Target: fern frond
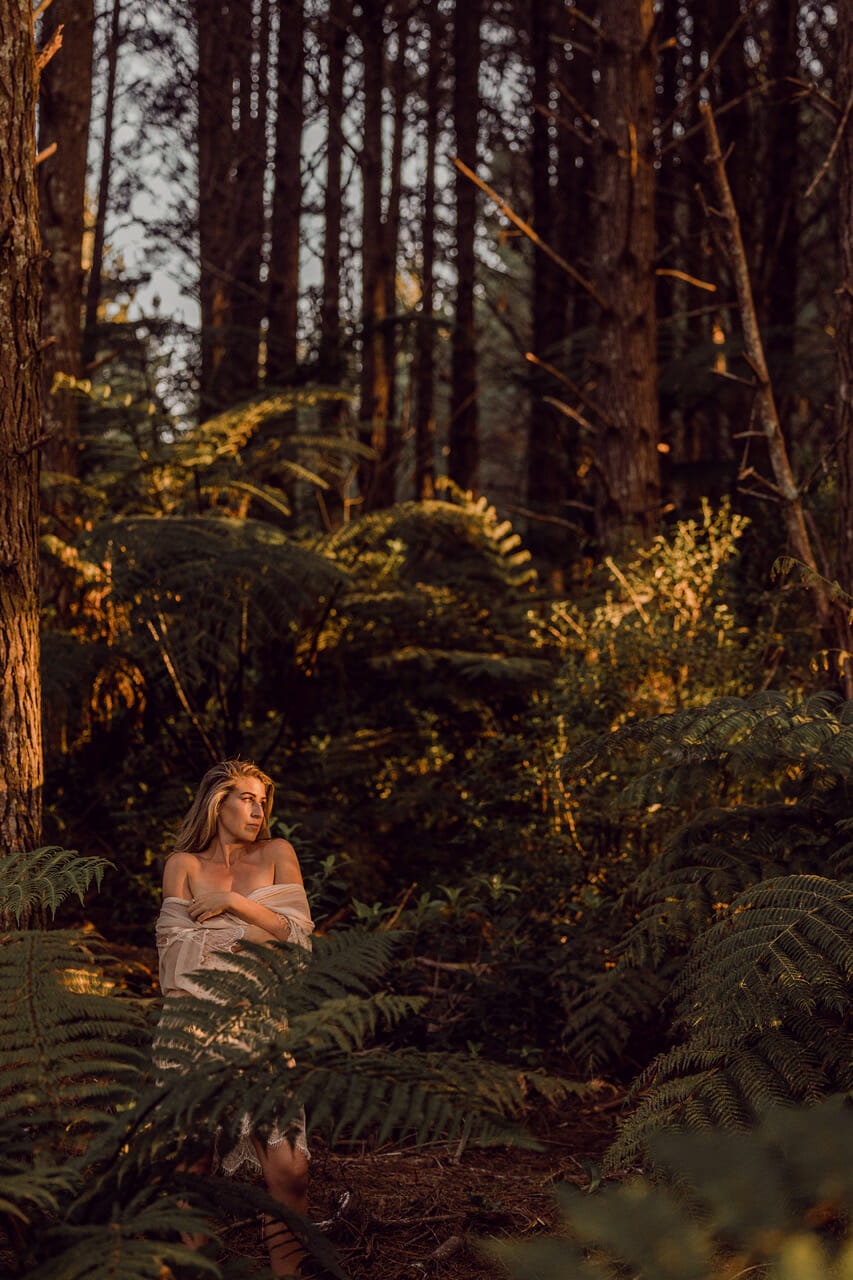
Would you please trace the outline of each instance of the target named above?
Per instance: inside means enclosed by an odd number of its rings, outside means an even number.
[[[376,1130],[382,1137],[411,1132],[421,1141],[457,1131],[465,1123],[479,1140],[507,1139],[531,1089],[556,1097],[582,1086],[519,1073],[475,1058],[395,1052],[364,1046],[380,1027],[393,1025],[422,1007],[423,998],[364,992],[366,975],[379,973],[390,957],[391,935],[356,932],[318,941],[310,955],[294,947],[249,948],[229,959],[230,971],[212,971],[196,977],[208,995],[166,1002],[159,1029],[157,1054],[163,1086],[143,1108],[138,1146],[146,1144],[145,1125],[153,1121],[152,1136],[223,1126],[229,1138],[235,1137],[247,1112],[261,1131],[274,1125],[285,1128],[306,1108],[311,1126],[357,1135]]]
[[[754,886],[735,898],[720,920],[697,940],[680,986],[684,997],[675,1016],[685,1041],[657,1059],[635,1086],[644,1095],[607,1158],[612,1163],[635,1157],[653,1131],[661,1126],[707,1124],[741,1127],[750,1123],[771,1103],[813,1102],[832,1092],[853,1088],[853,1030],[848,1026],[853,974],[853,885],[811,875],[782,876]]]
[[[4,912],[19,923],[36,908],[48,910],[53,915],[64,900],[73,895],[81,901],[91,886],[100,887],[104,871],[113,864],[101,857],[80,857],[77,853],[54,846],[45,846],[32,851],[10,851],[0,861],[0,886]]]
[[[110,1125],[110,1113],[132,1102],[142,1074],[148,1067],[148,1032],[142,1015],[132,1001],[113,996],[93,963],[92,940],[80,934],[59,930],[48,933],[32,931],[7,933],[0,951],[0,1121],[21,1117],[37,1150],[48,1144],[76,1144],[84,1133]]]

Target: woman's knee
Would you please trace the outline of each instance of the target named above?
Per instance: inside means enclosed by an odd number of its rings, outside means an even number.
[[[269,1193],[275,1197],[282,1194],[287,1198],[298,1198],[307,1194],[308,1184],[309,1162],[304,1152],[293,1146],[286,1140],[266,1149],[263,1170]]]

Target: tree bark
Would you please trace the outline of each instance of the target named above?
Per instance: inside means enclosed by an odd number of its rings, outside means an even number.
[[[97,356],[98,334],[98,315],[101,297],[106,221],[112,165],[113,127],[119,46],[121,42],[121,0],[113,0],[111,15],[110,33],[107,48],[107,78],[102,147],[95,220],[93,230],[92,256],[86,290],[82,345],[82,364],[84,373]]]
[[[415,431],[415,465],[414,496],[416,500],[429,500],[435,497],[435,430],[434,407],[435,357],[435,231],[436,165],[440,104],[441,27],[436,0],[428,0],[427,15],[429,45],[424,105],[425,113],[424,125],[426,149],[421,228],[422,262],[421,303],[416,327],[414,427]]]
[[[267,108],[269,73],[270,0],[261,0],[256,9],[253,5],[244,15],[235,41],[239,80],[237,154],[234,190],[234,218],[231,255],[233,260],[232,332],[228,356],[230,368],[230,394],[239,401],[257,393],[260,377],[260,347],[262,323],[267,306],[267,288],[262,284],[261,275],[266,220],[264,186],[267,163]]]
[[[385,322],[384,326],[385,366],[388,372],[388,442],[389,462],[395,466],[399,451],[400,425],[398,418],[396,387],[396,371],[399,334],[397,288],[397,259],[399,247],[403,177],[403,164],[408,86],[406,61],[409,39],[409,7],[405,0],[395,0],[397,48],[391,77],[393,100],[393,130],[389,161],[389,186],[383,240],[383,258],[382,269],[385,297]]]
[[[326,171],[324,197],[324,227],[320,343],[318,361],[318,375],[321,381],[337,385],[343,373],[340,326],[342,195],[342,162],[344,139],[342,127],[344,108],[344,70],[350,18],[350,0],[329,0],[325,42],[328,62],[326,104]]]
[[[546,399],[557,391],[552,373],[541,373],[541,361],[553,365],[558,360],[565,335],[567,284],[544,250],[536,246],[533,259],[532,298],[532,351],[537,363],[531,375],[527,459],[527,507],[545,520],[530,520],[526,539],[532,552],[554,562],[565,560],[565,528],[552,520],[565,517],[569,467],[568,418]],[[530,155],[534,229],[543,242],[562,251],[562,245],[556,245],[557,219],[561,201],[574,194],[556,190],[551,175],[559,170],[552,106],[556,10],[552,0],[530,0],[528,19],[530,49],[532,114]]]
[[[247,99],[251,92],[251,4],[246,0],[193,0],[197,39],[197,100],[198,220],[200,266],[199,285],[201,332],[200,408],[203,418],[229,406],[257,384],[257,342],[246,367],[248,346],[234,339],[238,328],[235,301],[239,274],[244,285],[251,278],[248,263],[239,261],[241,234],[239,211],[248,196],[240,193],[237,179],[243,162],[243,148],[252,144],[245,131]]]
[[[38,478],[41,419],[40,305],[41,293],[35,131],[37,85],[31,0],[0,0],[0,211],[0,521],[0,854],[37,846],[41,837],[43,777],[39,659]]]
[[[387,506],[394,502],[394,473],[388,434],[389,384],[384,335],[386,299],[383,272],[383,239],[385,232],[382,211],[383,148],[382,143],[382,98],[385,42],[384,33],[385,0],[363,0],[361,30],[364,64],[364,123],[361,161],[362,183],[362,356],[360,410],[360,439],[374,450],[375,458],[371,467],[362,469],[361,494],[366,510]]]
[[[267,342],[267,381],[274,385],[285,385],[294,378],[297,362],[297,336],[301,212],[302,206],[301,148],[304,117],[303,96],[304,52],[304,0],[280,0],[277,62],[275,154],[269,284],[269,328]]]
[[[853,599],[853,0],[838,0],[838,70],[837,97],[840,113],[837,157],[841,280],[836,291],[835,333],[836,351],[835,411],[839,444],[839,500],[837,554],[837,575],[840,584]],[[853,697],[853,627],[850,622],[851,600],[847,600],[842,619],[842,673],[846,696]]]
[[[603,416],[593,446],[596,470],[595,524],[598,540],[604,549],[619,549],[625,542],[650,539],[658,527],[660,486],[658,444],[657,345],[655,300],[653,127],[656,60],[653,0],[601,0],[601,46],[595,185],[594,283],[604,305],[598,320],[595,357],[596,399]]]
[[[456,210],[456,285],[455,318],[453,327],[448,470],[450,478],[464,490],[475,490],[478,482],[479,452],[477,357],[475,325],[475,243],[477,196],[475,187],[458,167],[455,182]],[[456,0],[453,24],[453,59],[454,71],[453,104],[457,158],[472,171],[477,169],[479,104],[480,24],[481,0]]]
[[[57,373],[78,379],[81,372],[81,305],[83,281],[82,250],[84,223],[87,146],[91,113],[94,13],[93,0],[54,0],[42,19],[40,30],[42,45],[47,45],[61,26],[63,46],[42,73],[39,95],[39,151],[44,152],[55,145],[55,151],[38,167],[41,242],[44,250],[42,326],[44,341],[42,398],[45,440],[42,458],[45,469],[62,475],[77,476],[79,451],[77,399],[72,390],[52,387]]]
[[[817,575],[817,565],[806,525],[801,496],[795,482],[779,420],[751,290],[747,260],[741,236],[737,213],[728,183],[712,110],[709,104],[701,103],[700,109],[709,150],[708,161],[712,169],[736,292],[748,363],[756,380],[755,399],[757,421],[764,435],[791,553],[811,571],[813,596],[819,625],[825,629],[830,619],[830,609],[825,583]]]

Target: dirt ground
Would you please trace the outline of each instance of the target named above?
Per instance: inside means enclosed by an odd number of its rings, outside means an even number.
[[[477,1246],[488,1239],[520,1238],[549,1230],[555,1219],[552,1187],[561,1181],[588,1186],[590,1170],[610,1140],[619,1099],[604,1086],[595,1100],[572,1100],[557,1113],[539,1117],[540,1151],[471,1147],[460,1153],[441,1144],[419,1149],[391,1146],[378,1149],[329,1149],[313,1138],[310,1216],[334,1247],[343,1270],[354,1280],[411,1280],[423,1276],[438,1280],[495,1280],[504,1272]],[[265,1254],[256,1228],[243,1225],[225,1235],[225,1251],[262,1261]]]

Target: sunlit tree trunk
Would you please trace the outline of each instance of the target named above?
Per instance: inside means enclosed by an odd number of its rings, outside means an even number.
[[[595,358],[596,398],[600,413],[597,436],[593,443],[596,472],[596,532],[602,547],[614,549],[631,539],[648,539],[658,526],[659,510],[658,406],[655,296],[653,126],[656,62],[653,1],[647,0],[602,0],[598,108],[598,143],[595,161],[595,220],[593,281],[603,304],[598,320]]]
[[[91,111],[94,14],[93,0],[55,0],[45,13],[39,32],[42,45],[49,45],[57,29],[62,26],[62,48],[42,73],[39,97],[39,151],[56,150],[39,165],[39,201],[41,240],[44,251],[42,325],[44,341],[42,398],[45,436],[42,458],[45,469],[69,476],[77,475],[79,451],[77,397],[67,389],[52,389],[56,373],[80,377],[81,358],[82,248],[84,221],[87,146]]]
[[[301,149],[304,112],[303,104],[304,46],[304,0],[280,0],[277,65],[275,154],[269,287],[269,320],[267,366],[268,382],[281,385],[292,379],[297,363],[297,333],[301,210],[302,202]]]
[[[455,231],[457,279],[453,335],[448,470],[451,479],[464,489],[476,489],[479,459],[477,356],[475,326],[475,242],[477,207],[476,187],[468,178],[457,169],[455,181],[456,219]],[[453,23],[453,59],[454,71],[453,108],[457,157],[474,172],[477,168],[479,103],[480,27],[481,0],[456,0]]]
[[[40,246],[35,158],[36,73],[31,0],[0,0],[0,221],[0,429],[0,725],[0,852],[38,846],[41,833],[43,780],[38,615],[38,474],[41,437],[40,354]]]
[[[427,500],[435,497],[435,462],[434,453],[435,431],[434,404],[435,364],[435,233],[436,165],[440,103],[441,26],[437,8],[437,0],[428,0],[427,15],[429,34],[429,44],[424,106],[426,151],[421,225],[422,259],[421,302],[416,331],[414,424],[415,428],[415,498]]]

